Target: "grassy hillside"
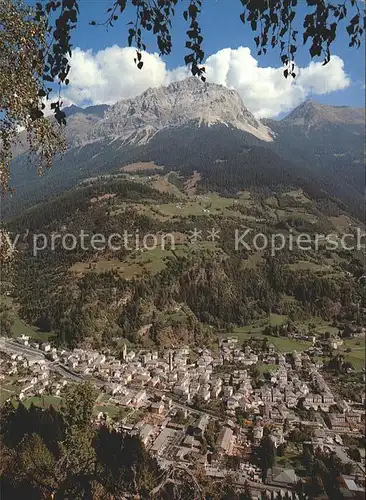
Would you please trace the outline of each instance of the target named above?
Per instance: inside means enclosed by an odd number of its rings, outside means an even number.
[[[234,330],[244,335],[250,331],[260,332],[268,322],[306,322],[315,316],[327,324],[359,321],[356,304],[361,302],[363,290],[358,280],[362,272],[361,255],[338,248],[330,250],[321,242],[317,250],[312,244],[307,251],[295,247],[289,250],[289,240],[301,233],[333,233],[339,237],[346,231],[351,233],[360,223],[329,198],[313,198],[303,189],[262,190],[255,188],[234,192],[227,196],[199,188],[199,175],[185,176],[145,167],[125,168],[116,175],[100,178],[91,178],[63,195],[26,211],[8,222],[9,231],[29,232],[21,247],[12,279],[14,286],[12,299],[16,305],[17,323],[20,318],[36,332],[54,332],[60,342],[75,345],[80,342],[107,343],[118,337],[127,337],[130,341],[141,344],[190,342],[211,343],[220,334]],[[283,251],[273,252],[270,248],[257,250],[253,247],[235,246],[235,231],[241,233],[248,230],[252,236],[259,232],[271,241],[273,234],[282,235],[286,243]],[[102,234],[106,241],[114,234],[129,235],[118,250],[107,245],[91,248],[91,236]],[[88,234],[84,249],[77,238],[75,249],[64,249],[60,243],[67,232],[79,237],[81,230]],[[58,233],[58,243],[33,253],[34,233],[42,233],[48,242]]]

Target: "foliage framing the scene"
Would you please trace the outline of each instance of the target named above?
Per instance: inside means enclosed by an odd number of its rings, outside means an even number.
[[[47,29],[45,19],[34,17],[35,11],[13,0],[1,0],[0,5],[0,142],[0,181],[3,191],[7,188],[9,176],[9,165],[12,155],[12,149],[19,136],[19,130],[25,129],[31,152],[37,157],[39,170],[50,165],[55,154],[63,149],[64,143],[53,121],[45,119],[44,112],[45,105],[44,101],[51,89],[46,88],[46,80],[44,76],[44,57],[45,51],[50,49],[47,45]],[[56,116],[59,109],[56,103],[54,107]]]
[[[4,191],[8,184],[9,170],[13,142],[18,138],[19,127],[26,129],[31,150],[40,157],[39,168],[50,165],[52,157],[64,147],[59,133],[54,127],[54,122],[44,118],[45,102],[56,88],[69,83],[70,59],[72,52],[71,35],[78,22],[80,0],[46,0],[37,2],[32,9],[15,0],[2,0],[0,7],[0,57],[1,133],[0,167],[1,183]],[[365,15],[356,0],[346,0],[342,3],[323,0],[306,0],[306,10],[299,13],[301,2],[297,0],[238,0],[238,14],[242,23],[250,27],[254,35],[258,55],[265,54],[268,48],[279,49],[285,77],[295,77],[295,56],[299,43],[308,44],[311,58],[322,57],[325,65],[329,62],[332,44],[336,38],[339,26],[345,28],[349,36],[350,47],[359,47],[364,30]],[[127,30],[128,45],[136,47],[135,63],[139,69],[143,69],[143,51],[148,49],[143,38],[147,31],[154,35],[160,55],[170,55],[172,48],[171,28],[178,0],[111,0],[104,26],[112,26],[118,21],[129,5],[137,11],[134,20],[129,22]],[[185,63],[194,75],[205,81],[205,69],[202,65],[205,55],[203,49],[204,36],[200,27],[203,0],[181,0],[184,4],[183,17],[187,23]],[[60,96],[51,104],[56,120],[60,125],[65,124],[65,117]],[[302,24],[302,34],[298,29]],[[89,23],[95,26],[96,20]]]

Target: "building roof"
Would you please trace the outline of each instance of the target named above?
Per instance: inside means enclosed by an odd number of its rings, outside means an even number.
[[[191,447],[195,446],[195,445],[197,442],[193,436],[187,435],[189,436],[186,436],[183,442],[184,445]]]
[[[151,404],[151,408],[157,409],[164,408],[164,402],[162,401],[158,401],[160,402],[152,403]]]
[[[219,447],[227,451],[230,445],[233,434],[232,428],[224,427],[221,431],[218,437],[217,443],[218,447]]]
[[[347,487],[350,491],[365,491],[365,489],[357,485],[354,479],[344,479],[344,481]]]
[[[206,415],[202,415],[196,423],[195,426],[196,430],[198,430],[204,433],[208,423],[209,419],[210,418]]]
[[[153,427],[151,425],[147,424],[146,424],[140,429],[140,436],[142,440],[143,440],[149,437],[149,436],[152,432],[153,431]]]
[[[154,452],[159,452],[166,443],[169,438],[175,435],[176,431],[172,429],[168,428],[164,428],[159,435],[156,440],[155,440],[151,449]]]
[[[278,483],[290,484],[294,484],[297,483],[298,479],[294,470],[292,469],[283,469],[276,467],[275,466],[272,470],[272,481]]]

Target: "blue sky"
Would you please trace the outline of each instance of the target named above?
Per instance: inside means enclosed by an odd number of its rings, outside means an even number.
[[[279,68],[281,64],[278,50],[268,50],[267,56],[257,56],[252,33],[248,25],[242,25],[239,17],[241,5],[239,0],[204,0],[201,22],[204,38],[204,50],[207,58],[225,48],[230,48],[234,50],[231,55],[216,57],[213,78],[218,83],[223,83],[217,75],[218,70],[217,66],[221,60],[235,60],[235,76],[226,75],[225,84],[235,87],[236,83],[248,77],[248,72],[257,71],[251,58],[251,64],[245,64],[250,56],[242,51],[240,58],[235,51],[240,47],[249,47],[252,58],[256,59],[260,68]],[[331,52],[339,58],[334,71],[338,71],[338,79],[343,78],[343,82],[335,82],[323,91],[319,91],[320,86],[332,78],[323,75],[323,83],[319,82],[314,91],[311,81],[312,71],[307,76],[302,95],[307,98],[314,98],[323,103],[337,105],[364,106],[364,79],[365,75],[364,46],[357,50],[348,46],[348,39],[344,23]],[[106,9],[112,4],[112,0],[80,0],[80,22],[73,34],[73,45],[81,49],[78,60],[79,72],[83,72],[82,68],[84,63],[95,63],[94,56],[108,47],[117,46],[122,49],[127,46],[127,22],[134,19],[134,11],[130,6],[112,28],[88,25],[91,20],[102,21],[106,18]],[[90,94],[82,92],[86,97],[85,102],[76,96],[76,87],[66,93],[67,98],[79,104],[97,102],[110,96],[110,100],[133,96],[133,90],[124,88],[122,73],[126,73],[130,79],[132,71],[130,67],[124,67],[124,59],[116,57],[116,85],[121,86],[121,96],[107,90],[99,96],[94,87]],[[170,56],[164,58],[165,72],[184,65],[186,23],[181,14],[183,9],[179,6],[173,26],[173,50]],[[260,82],[262,78],[271,78],[262,70],[250,84],[246,82],[239,90],[245,104],[247,97],[249,103],[259,115],[276,114],[278,110],[287,111],[301,100],[299,89],[287,106],[283,102],[284,96],[278,98],[283,100],[281,106],[273,109],[266,103],[261,107],[255,100],[255,84]],[[307,47],[300,47],[296,57],[297,65],[304,68],[309,65],[310,57]],[[146,38],[148,53],[157,52],[156,45],[151,37]],[[74,65],[73,70],[76,81],[80,80],[78,88],[79,93],[82,85],[89,86],[77,73]],[[146,89],[149,85],[149,76],[150,66],[145,67]],[[151,86],[161,84],[161,78],[152,78]],[[140,90],[145,89],[138,75],[139,83],[136,88]],[[109,62],[108,73],[109,77],[114,79]],[[304,6],[297,15],[303,19]],[[263,84],[262,92],[266,93],[266,88]],[[164,75],[165,80],[173,77]],[[258,101],[262,98],[259,90]],[[316,72],[320,75],[320,67]],[[281,83],[277,82],[277,90]],[[272,97],[276,99],[276,91]],[[87,50],[89,55],[86,62]]]

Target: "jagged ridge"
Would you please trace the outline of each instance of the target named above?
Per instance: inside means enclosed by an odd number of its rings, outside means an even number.
[[[150,88],[138,97],[121,101],[117,103],[108,110],[102,120],[98,122],[89,135],[90,140],[122,138],[125,143],[133,143],[137,140],[139,144],[148,142],[155,133],[165,128],[180,127],[191,122],[195,122],[199,125],[223,124],[249,133],[264,141],[269,142],[273,140],[271,130],[256,119],[244,105],[240,96],[236,91],[214,83],[203,83],[192,77],[182,81],[172,83],[166,87]]]

